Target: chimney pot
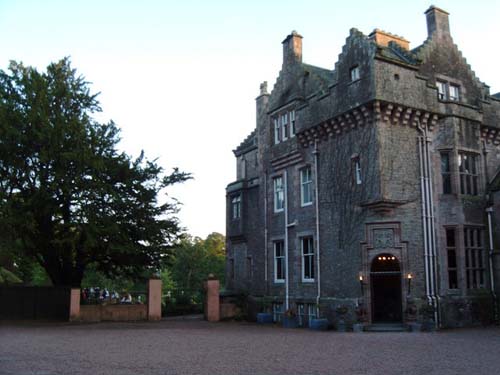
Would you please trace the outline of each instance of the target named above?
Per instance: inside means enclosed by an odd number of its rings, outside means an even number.
[[[303,37],[294,30],[285,39],[282,43],[283,45],[283,65],[286,65],[298,62],[301,63],[302,61],[302,39]]]
[[[439,38],[445,36],[450,36],[449,19],[449,13],[444,10],[433,5],[425,12],[426,16],[428,34],[428,38],[435,36]]]

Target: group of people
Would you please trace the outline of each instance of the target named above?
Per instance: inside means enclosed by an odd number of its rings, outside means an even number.
[[[83,302],[92,302],[101,303],[107,301],[112,303],[133,304],[133,298],[129,292],[123,292],[120,299],[120,294],[115,291],[109,292],[106,287],[102,289],[99,287],[88,287],[81,290],[81,298]],[[136,298],[136,303],[143,303],[140,295]]]

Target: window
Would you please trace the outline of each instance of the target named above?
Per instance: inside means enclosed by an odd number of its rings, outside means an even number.
[[[246,260],[246,275],[248,280],[252,279],[253,271],[253,264],[252,257],[247,257]]]
[[[451,84],[449,86],[449,100],[454,101],[459,101],[460,97],[459,96],[459,86]]]
[[[282,320],[283,315],[284,311],[284,304],[282,303],[274,303],[272,304],[273,320],[275,322],[281,322]]]
[[[290,115],[290,138],[294,137],[295,135],[296,130],[295,127],[295,112],[294,110],[289,113]]]
[[[483,258],[484,254],[482,234],[482,230],[478,228],[464,228],[464,241],[465,255],[466,277],[467,289],[478,289],[484,287],[484,275],[485,271]]]
[[[438,96],[439,100],[446,100],[447,98],[446,91],[446,83],[439,81],[436,82],[436,83],[438,90]]]
[[[285,282],[285,263],[284,242],[282,241],[275,241],[274,244],[274,282]]]
[[[453,228],[446,228],[446,244],[448,267],[448,285],[449,289],[458,289],[457,261],[456,244],[456,230]]]
[[[274,119],[274,143],[276,144],[280,143],[281,139],[281,134],[280,127],[281,129],[279,118],[275,118],[277,119]]]
[[[312,203],[312,178],[311,169],[312,168],[309,167],[305,168],[300,171],[301,191],[301,205],[304,206],[311,205]]]
[[[281,120],[282,135],[282,139],[283,141],[287,139],[288,139],[288,114],[286,113],[280,116]]]
[[[274,212],[279,212],[283,211],[284,207],[284,194],[283,179],[281,176],[279,177],[274,178]]]
[[[355,180],[356,184],[359,185],[362,183],[361,174],[361,166],[359,157],[357,157],[353,159],[353,163]]]
[[[478,195],[478,186],[477,163],[478,156],[474,154],[463,152],[459,152],[459,166],[460,184],[460,188],[461,194],[468,195]]]
[[[238,195],[232,197],[231,201],[232,211],[232,216],[233,220],[239,219],[241,214],[241,195],[238,194]]]
[[[302,261],[302,280],[307,282],[314,281],[315,274],[314,259],[314,250],[313,237],[301,237]]]
[[[438,90],[438,99],[441,100],[459,101],[460,99],[460,86],[446,82],[440,81],[436,81],[436,86]]]
[[[451,194],[452,192],[451,178],[450,157],[450,153],[448,152],[442,152],[441,155],[441,168],[442,184],[442,188],[443,194]]]
[[[360,79],[360,76],[359,67],[357,66],[354,67],[350,69],[350,74],[351,82],[353,82]]]
[[[304,327],[309,327],[311,322],[311,320],[316,318],[316,307],[314,304],[308,303],[307,304],[301,303],[297,303],[297,312],[298,322],[299,326]]]

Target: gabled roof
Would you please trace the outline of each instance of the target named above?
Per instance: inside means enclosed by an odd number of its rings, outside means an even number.
[[[244,140],[233,152],[235,156],[239,156],[256,148],[257,144],[256,129],[254,129]]]
[[[286,72],[281,71],[277,79],[270,97],[269,111],[271,112],[295,100],[304,100],[310,96],[319,92],[327,92],[329,85],[333,84],[334,78],[333,71],[304,63],[297,63]]]

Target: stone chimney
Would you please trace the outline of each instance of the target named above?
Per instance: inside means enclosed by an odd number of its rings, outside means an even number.
[[[441,38],[445,36],[450,36],[449,19],[449,13],[433,5],[425,12],[426,16],[428,34],[428,38],[434,37]]]
[[[379,29],[374,29],[374,31],[369,34],[369,38],[379,45],[384,46],[388,46],[389,42],[394,42],[398,44],[402,49],[409,51],[410,42],[402,37],[394,34],[389,33]]]
[[[302,36],[295,31],[291,31],[293,32],[282,42],[283,46],[283,65],[292,64],[298,62],[302,62]]]

